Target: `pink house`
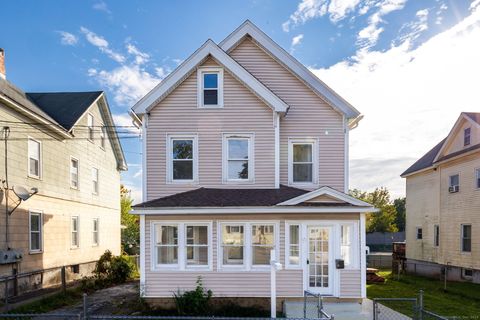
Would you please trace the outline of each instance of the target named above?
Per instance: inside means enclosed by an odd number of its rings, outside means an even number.
[[[133,213],[141,217],[141,296],[152,300],[172,297],[172,291],[194,289],[197,277],[201,276],[205,287],[212,290],[215,298],[254,298],[259,301],[270,296],[270,256],[272,248],[284,268],[277,275],[277,296],[282,299],[303,297],[305,290],[340,298],[365,298],[365,213],[373,210],[373,206],[348,196],[348,142],[350,131],[358,125],[360,113],[253,24],[247,20],[219,44],[208,40],[131,109],[143,126],[143,203],[134,206]]]

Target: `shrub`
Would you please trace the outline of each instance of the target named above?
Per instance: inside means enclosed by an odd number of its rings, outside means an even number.
[[[201,277],[198,277],[196,283],[196,287],[194,290],[174,293],[174,298],[178,314],[184,316],[182,315],[195,316],[205,316],[209,314],[209,303],[212,296],[212,291],[210,290],[205,291],[203,287]]]
[[[130,279],[132,275],[136,268],[135,264],[132,261],[128,256],[123,255],[119,256],[114,256],[110,264],[110,269],[108,275],[109,280],[113,283],[117,284],[119,283],[123,283]]]
[[[84,277],[81,282],[83,290],[93,290],[103,288],[113,284],[120,284],[125,282],[138,273],[135,261],[130,257],[125,255],[115,256],[108,250],[99,258],[96,264],[93,277]]]

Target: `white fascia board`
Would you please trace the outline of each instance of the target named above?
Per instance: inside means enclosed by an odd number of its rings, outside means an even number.
[[[334,198],[350,204],[355,206],[364,207],[369,207],[371,212],[374,207],[370,204],[366,202],[362,201],[344,193],[338,191],[329,187],[325,186],[318,189],[278,204],[280,206],[294,206],[319,196],[323,195],[327,195]]]
[[[279,206],[265,207],[189,207],[191,208],[183,207],[168,207],[132,209],[131,214],[140,215],[161,215],[196,214],[201,215],[242,214],[255,214],[278,213],[340,213],[359,213],[374,212],[378,210],[369,205],[369,207],[353,207],[349,206],[343,207],[283,207]]]
[[[447,147],[454,138],[459,126],[464,119],[472,124],[476,126],[480,126],[479,124],[474,121],[468,116],[462,112],[452,128],[447,137],[441,148],[437,154],[433,161],[433,163],[437,162]]]
[[[132,110],[139,115],[146,113],[157,103],[169,93],[176,85],[182,81],[209,55],[213,57],[234,75],[239,80],[252,90],[258,96],[277,112],[286,112],[289,106],[282,100],[260,82],[252,75],[219,47],[211,40],[209,39],[175,70],[171,73],[137,103],[133,106]]]
[[[224,51],[228,52],[232,49],[248,34],[282,64],[284,65],[300,78],[337,111],[343,114],[349,119],[353,119],[360,116],[360,112],[356,109],[329,87],[302,64],[282,48],[262,31],[251,22],[247,20],[219,44]]]

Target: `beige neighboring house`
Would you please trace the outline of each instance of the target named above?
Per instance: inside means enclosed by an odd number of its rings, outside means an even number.
[[[120,254],[120,172],[127,169],[120,142],[114,129],[114,125],[105,95],[102,91],[91,92],[26,93],[2,77],[0,81],[0,180],[6,180],[5,151],[5,133],[8,132],[7,146],[8,172],[8,193],[3,183],[0,210],[0,296],[4,295],[4,283],[1,279],[16,273],[22,273],[64,266],[69,266],[66,271],[69,279],[76,278],[89,272],[93,265],[84,263],[96,261],[107,248],[115,254]],[[57,268],[51,272],[36,273],[29,277],[19,279],[19,293],[30,289],[43,287],[59,282],[60,274]],[[21,202],[17,209],[7,217],[5,207],[7,198],[10,212],[19,202],[18,194],[22,193],[19,187],[31,193],[37,190],[28,200]],[[9,281],[10,294],[14,289],[14,281]]]
[[[272,257],[284,266],[277,276],[277,293],[280,300],[302,298],[305,290],[343,299],[360,299],[365,297],[365,213],[373,210],[373,206],[348,196],[348,180],[349,134],[361,118],[360,113],[321,81],[253,24],[247,20],[219,44],[209,40],[205,43],[132,108],[143,125],[143,203],[134,206],[133,213],[140,216],[141,238],[141,296],[153,302],[170,299],[174,291],[194,288],[197,278],[201,275],[205,287],[212,290],[215,298],[235,298],[239,302],[248,300],[259,303],[270,297],[270,261]]]
[[[448,136],[409,168],[402,175],[406,180],[406,252],[409,270],[426,275],[437,276],[444,272],[444,267],[448,265],[447,274],[450,280],[465,280],[480,283],[480,121],[480,113],[462,112]]]

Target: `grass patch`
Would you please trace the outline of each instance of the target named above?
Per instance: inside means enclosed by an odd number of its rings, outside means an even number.
[[[49,296],[35,301],[30,303],[25,304],[9,311],[9,313],[46,313],[62,307],[69,306],[73,305],[80,302],[82,298],[83,292],[78,288],[74,288],[72,289],[68,289],[65,293],[61,292],[53,294]]]
[[[367,285],[367,295],[369,299],[378,298],[408,298],[417,297],[420,289],[424,289],[424,309],[440,314],[444,316],[454,317],[478,315],[480,312],[480,284],[469,283],[465,282],[447,282],[447,291],[443,291],[443,281],[418,276],[408,275],[401,275],[399,279],[389,271],[380,271],[379,275],[383,276],[386,280],[384,284],[373,284]],[[398,311],[407,315],[412,315],[411,308],[407,305],[398,303],[386,304],[386,305]]]

